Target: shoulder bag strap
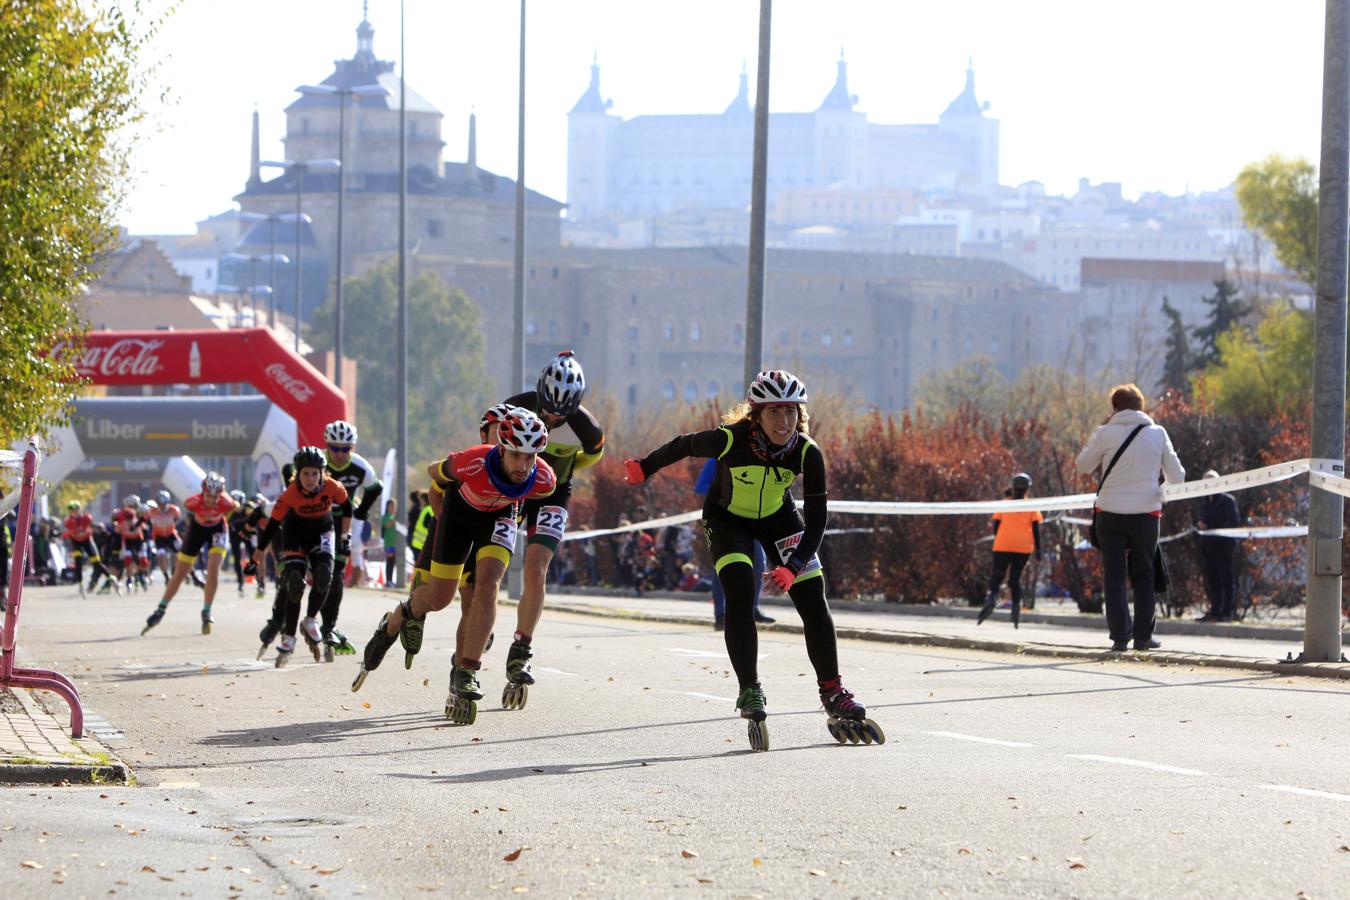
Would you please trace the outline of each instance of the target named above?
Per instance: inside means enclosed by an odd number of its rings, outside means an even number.
[[[1098,494],[1102,486],[1121,456],[1125,450],[1134,439],[1147,425],[1145,423],[1137,426],[1127,437],[1117,450],[1104,473],[1098,484]]]

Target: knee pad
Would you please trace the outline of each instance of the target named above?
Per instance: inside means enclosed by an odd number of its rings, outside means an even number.
[[[295,565],[286,565],[282,577],[282,587],[288,603],[298,603],[303,594],[305,587],[305,570],[303,566]]]
[[[321,594],[327,593],[333,577],[333,568],[331,559],[321,559],[313,565],[311,571],[314,589]]]

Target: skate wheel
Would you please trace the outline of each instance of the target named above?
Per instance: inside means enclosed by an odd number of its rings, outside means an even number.
[[[325,644],[323,648],[323,662],[328,663],[333,663],[335,656],[334,648],[331,645]]]
[[[839,720],[831,718],[827,723],[827,727],[830,734],[839,744],[843,744],[848,741],[845,730]]]
[[[211,623],[203,623],[201,630],[202,635],[210,635],[212,630]]]
[[[858,723],[849,720],[846,725],[846,734],[851,744],[856,745],[860,743],[862,738]]]
[[[414,659],[416,654],[409,652],[405,652],[405,669],[409,671],[412,667]]]
[[[287,666],[291,654],[279,653],[275,661],[275,668],[279,669]]]
[[[454,725],[473,725],[476,719],[477,701],[456,698],[447,708],[447,714]]]
[[[311,644],[310,647],[312,654],[316,663],[321,662],[323,658],[323,652],[321,648],[318,644]]]
[[[884,744],[886,739],[883,731],[877,723],[870,719],[865,719],[861,726],[864,738],[868,743]]]
[[[750,720],[748,724],[748,736],[751,750],[757,752],[764,752],[769,750],[769,739],[767,723],[763,721]]]
[[[270,644],[266,643],[262,645],[255,658],[257,660],[261,660],[270,647]]]
[[[528,698],[528,685],[517,685],[509,682],[503,690],[502,701],[503,709],[518,710],[525,708]]]

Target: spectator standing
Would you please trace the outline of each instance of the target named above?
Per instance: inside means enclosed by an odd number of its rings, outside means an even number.
[[[1135,650],[1156,649],[1161,644],[1153,638],[1155,619],[1155,564],[1163,500],[1162,482],[1179,483],[1186,475],[1165,429],[1145,414],[1145,396],[1135,384],[1116,385],[1110,392],[1112,415],[1095,431],[1074,462],[1081,476],[1100,471],[1094,519],[1104,571],[1105,605],[1113,651],[1126,651],[1132,637]],[[1126,598],[1127,572],[1135,595],[1133,621]]]
[[[1234,619],[1236,603],[1236,560],[1239,542],[1236,538],[1206,535],[1206,530],[1241,527],[1242,519],[1235,499],[1231,493],[1222,492],[1205,497],[1200,518],[1196,526],[1202,533],[1199,540],[1204,567],[1206,588],[1210,604],[1208,612],[1199,619],[1203,622],[1230,622]],[[1218,472],[1211,469],[1204,474],[1204,479],[1216,479],[1220,477]]]
[[[381,537],[384,550],[385,582],[386,588],[392,588],[394,584],[394,575],[396,570],[397,520],[397,504],[395,499],[388,499],[386,503],[384,512],[381,518]]]

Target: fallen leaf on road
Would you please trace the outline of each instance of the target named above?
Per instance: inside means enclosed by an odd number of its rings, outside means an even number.
[[[26,860],[21,862],[21,867],[31,869],[39,869],[43,868],[42,864],[31,860]]]
[[[697,852],[685,849],[681,851],[681,856],[686,859],[697,858],[699,854]]]
[[[529,888],[525,886],[516,886],[512,888],[512,892],[517,894],[521,894],[528,893]]]
[[[498,811],[503,812],[508,812],[511,811],[507,808],[498,807]]]
[[[823,871],[818,869],[809,869],[807,874],[814,876],[819,876],[823,877],[827,874]]]
[[[368,710],[372,708],[370,702],[366,701],[361,704],[363,708]]]
[[[524,848],[523,847],[515,850],[503,857],[504,861],[514,862],[519,858]]]
[[[1344,845],[1338,848],[1340,852],[1350,853],[1350,845]]]
[[[146,873],[155,873],[156,870],[152,867],[147,865],[141,867],[141,872]]]
[[[317,874],[324,875],[329,875],[333,874],[339,870],[339,868],[317,868]]]
[[[961,847],[963,848],[959,848],[958,853],[960,855],[973,855],[973,850],[970,848]]]
[[[896,808],[899,810],[906,810],[909,808],[905,805],[900,805]]]
[[[471,737],[471,742],[481,742],[483,738],[479,737],[473,737],[472,739]]]
[[[1083,869],[1087,867],[1082,858],[1074,857],[1069,857],[1065,859],[1069,864],[1069,869]]]
[[[712,884],[714,883],[713,879],[698,878],[697,881],[702,884]]]
[[[752,866],[762,866],[762,858],[756,857],[752,859]]]
[[[209,673],[209,666],[207,665],[203,665],[201,669],[201,673],[205,674]]]
[[[429,678],[425,678],[423,682],[423,686],[425,687],[429,686]]]

